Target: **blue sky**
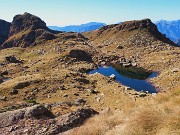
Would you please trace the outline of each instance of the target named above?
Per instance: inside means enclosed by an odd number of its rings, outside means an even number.
[[[23,14],[24,12],[28,12],[38,16],[42,19],[49,25],[53,25],[60,26],[74,24],[80,24],[89,22],[94,21],[107,23],[107,24],[120,22],[128,20],[133,20],[140,19],[149,18],[155,21],[163,19],[170,20],[175,20],[180,19],[180,0],[0,0],[0,18],[8,21],[12,21],[13,16],[17,14]]]

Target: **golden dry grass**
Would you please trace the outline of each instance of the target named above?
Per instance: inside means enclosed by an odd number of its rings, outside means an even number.
[[[156,97],[153,99],[148,101],[146,100],[139,102],[134,106],[128,105],[128,104],[132,104],[130,102],[125,104],[121,110],[120,111],[108,112],[105,114],[101,114],[98,116],[96,116],[87,121],[84,125],[69,132],[68,134],[75,135],[130,135],[171,135],[171,134],[175,135],[179,135],[180,133],[180,108],[179,104],[180,94],[180,89],[178,88],[177,88],[167,93],[160,94]],[[131,106],[131,108],[127,107]]]

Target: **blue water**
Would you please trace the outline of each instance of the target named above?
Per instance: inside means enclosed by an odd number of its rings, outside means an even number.
[[[109,77],[110,75],[114,74],[116,77],[116,81],[117,81],[124,85],[136,90],[137,91],[148,91],[150,93],[156,93],[157,91],[155,87],[150,83],[146,80],[141,80],[128,78],[122,75],[118,72],[111,66],[107,67],[99,67],[97,70],[93,70],[89,72],[89,74],[93,74],[97,72],[104,75]],[[148,79],[151,78],[156,77],[158,74],[154,72],[148,77]]]

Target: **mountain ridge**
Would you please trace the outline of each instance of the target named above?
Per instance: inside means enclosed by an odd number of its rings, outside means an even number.
[[[156,25],[149,19],[142,19],[144,20],[139,20],[127,21],[120,24],[116,24],[108,25],[101,27],[100,29],[84,33],[86,34],[84,35],[89,35],[89,34],[92,36],[86,36],[94,40],[95,39],[96,41],[96,38],[100,38],[104,36],[112,40],[116,33],[120,33],[118,35],[124,32],[129,31],[135,30],[137,29],[141,30],[145,29],[150,33],[157,39],[169,44],[174,45],[176,44],[170,40],[171,39],[166,38],[166,36],[159,32]],[[90,34],[93,33],[95,34]]]
[[[159,21],[154,22],[157,26],[159,31],[164,34],[166,34],[166,36],[174,42],[180,45],[180,43],[176,41],[180,39],[180,20],[166,21],[168,20],[161,20]],[[87,32],[98,29],[102,27],[108,25],[104,23],[98,23],[100,24],[99,26],[97,21],[96,23],[93,24],[89,23],[78,25],[71,25],[62,27],[54,26],[47,26],[50,28],[54,30],[60,30],[68,32],[72,31],[75,32]],[[81,27],[85,27],[83,28],[81,30]],[[117,24],[123,23],[121,22]]]

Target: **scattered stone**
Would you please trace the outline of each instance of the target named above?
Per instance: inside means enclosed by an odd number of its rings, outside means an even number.
[[[51,98],[51,95],[48,95],[48,98]]]
[[[87,89],[88,92],[92,94],[97,94],[98,92],[98,91],[91,89]]]
[[[103,61],[102,63],[101,61],[101,66],[105,66],[106,64],[107,63]]]
[[[20,82],[16,85],[15,85],[14,89],[21,89],[30,85],[30,82]]]
[[[173,71],[171,72],[175,73],[180,71],[180,69],[179,68],[175,68],[171,70]]]
[[[140,92],[139,97],[146,97],[148,95],[145,93],[141,93]]]
[[[80,98],[79,98],[75,100],[75,104],[79,104],[77,105],[81,104],[85,104],[86,102],[84,99]]]
[[[119,49],[123,49],[124,47],[120,45],[119,45],[115,48]]]
[[[4,58],[6,59],[6,61],[13,63],[22,63],[22,61],[18,60],[17,59],[15,56],[8,56]]]
[[[133,90],[129,87],[126,87],[125,85],[124,89],[127,90]]]
[[[157,94],[158,93],[151,93],[154,98]]]
[[[79,96],[79,94],[77,93],[75,93],[72,95]]]
[[[129,67],[133,64],[129,63],[123,63],[123,66],[125,67]]]
[[[10,132],[14,131],[18,129],[19,128],[15,126],[11,126],[13,127],[10,127],[9,132]]]
[[[42,132],[46,132],[48,129],[49,128],[42,128]]]
[[[64,94],[63,97],[68,97],[68,95],[66,94]]]
[[[96,97],[96,101],[99,102],[100,102],[101,98],[102,97]]]
[[[6,70],[2,72],[1,71],[0,76],[8,75],[8,71]]]
[[[105,114],[110,112],[110,108],[108,107],[104,108],[100,113]]]
[[[7,97],[5,96],[0,96],[0,100],[5,101],[7,101]]]
[[[27,69],[28,68],[30,68],[30,67],[26,65],[27,66],[22,67],[25,68]]]
[[[111,80],[112,79],[116,79],[116,76],[113,74],[109,76]]]
[[[18,90],[16,89],[12,89],[10,92],[11,96],[12,95],[18,94]]]
[[[133,62],[132,63],[131,62],[132,66],[137,66],[137,63]]]
[[[3,78],[0,77],[0,83],[3,83]]]
[[[66,90],[65,86],[63,85],[62,85],[58,87],[60,88],[58,89],[62,90]]]

